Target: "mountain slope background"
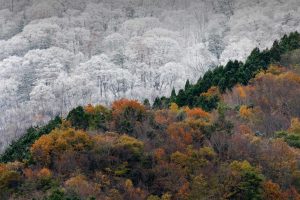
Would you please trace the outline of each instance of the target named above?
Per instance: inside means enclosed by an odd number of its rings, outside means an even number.
[[[277,54],[273,50],[256,53],[256,59],[264,63],[269,63],[267,55],[280,57],[280,64],[269,64],[258,72],[252,69],[256,74],[246,85],[236,84],[229,90],[223,92],[214,85],[206,92],[197,95],[213,100],[217,95],[218,107],[208,112],[199,107],[190,108],[186,106],[179,107],[176,103],[170,103],[170,107],[152,109],[147,101],[142,104],[135,100],[121,99],[113,102],[111,107],[96,105],[79,106],[70,111],[66,118],[56,117],[45,126],[28,129],[26,134],[11,145],[0,157],[0,196],[4,199],[83,200],[102,199],[113,200],[117,199],[152,200],[242,199],[253,200],[300,200],[300,168],[299,164],[300,146],[300,117],[299,100],[300,96],[299,53],[300,37],[299,33],[293,33],[282,38],[277,46],[289,51]],[[210,84],[209,80],[203,78],[197,83],[186,88],[196,88],[204,83]],[[218,77],[219,73],[207,71],[204,76]],[[253,52],[248,58],[246,64],[254,60]],[[231,75],[225,72],[224,77]],[[229,61],[226,68],[231,65]]]
[[[142,100],[146,98],[153,100],[156,96],[169,95],[172,88],[178,90],[184,87],[186,80],[195,83],[204,72],[220,64],[224,64],[230,59],[244,60],[254,47],[266,48],[271,46],[274,40],[292,31],[300,31],[299,21],[300,17],[300,2],[296,0],[258,0],[254,1],[240,0],[231,1],[227,0],[208,1],[188,0],[183,1],[173,0],[152,1],[148,0],[88,0],[0,0],[0,118],[0,147],[5,148],[11,140],[23,133],[25,127],[41,124],[58,115],[65,115],[71,108],[81,105],[101,103],[108,104],[114,100],[124,97]]]

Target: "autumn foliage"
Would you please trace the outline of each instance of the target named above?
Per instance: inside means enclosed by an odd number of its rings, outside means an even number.
[[[48,135],[43,136],[32,145],[31,150],[32,155],[34,160],[38,162],[43,166],[47,166],[51,164],[53,156],[62,154],[62,153],[67,151],[76,152],[84,151],[90,149],[93,145],[93,141],[89,135],[82,131],[77,131],[71,128],[66,128],[61,130],[55,130]]]
[[[145,112],[145,107],[139,103],[139,102],[135,100],[122,99],[120,100],[113,102],[112,106],[113,114],[114,117],[118,117],[119,115],[124,114],[124,112],[131,110],[135,111],[137,115],[142,114]]]
[[[8,162],[0,164],[0,195],[6,199],[24,199],[67,200],[88,199],[179,200],[217,199],[274,200],[300,200],[300,109],[299,105],[300,89],[300,76],[294,71],[279,65],[273,65],[261,71],[247,84],[230,85],[229,89],[208,85],[206,90],[200,94],[198,90],[193,91],[198,97],[194,99],[197,106],[180,106],[175,97],[169,102],[156,100],[155,109],[151,109],[148,101],[144,105],[135,100],[121,99],[112,103],[111,107],[95,105],[80,106],[70,111],[65,120],[61,119],[53,126],[46,126],[46,130],[37,135],[33,135],[36,131],[32,130],[20,149],[27,149],[28,154],[15,155],[18,150],[12,150],[4,157]],[[229,69],[240,64],[235,61],[226,67]],[[229,85],[235,81],[227,80]],[[174,89],[173,96],[177,96]]]

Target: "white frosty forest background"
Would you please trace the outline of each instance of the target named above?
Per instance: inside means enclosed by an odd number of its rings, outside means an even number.
[[[58,114],[64,114],[72,108],[80,105],[100,103],[107,104],[114,100],[122,97],[133,98],[142,100],[146,98],[152,99],[157,96],[168,95],[173,87],[177,90],[183,87],[187,79],[194,83],[208,69],[232,59],[244,60],[253,48],[257,46],[263,48],[270,46],[274,40],[279,38],[284,34],[293,31],[300,30],[300,0],[295,0],[0,0],[0,151],[12,140],[21,135],[27,126],[42,124]]]

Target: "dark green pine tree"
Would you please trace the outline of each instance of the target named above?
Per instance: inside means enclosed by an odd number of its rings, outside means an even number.
[[[185,87],[186,92],[189,88],[190,90],[191,85],[189,80],[187,80],[185,86]]]
[[[162,102],[160,98],[158,97],[156,97],[153,104],[152,108],[155,109],[161,109],[162,107]]]
[[[80,106],[76,108],[69,112],[68,117],[67,115],[67,120],[71,122],[72,126],[78,129],[81,129],[86,130],[88,128],[89,124],[89,116],[85,112],[82,106]]]
[[[180,90],[177,96],[175,103],[179,106],[181,107],[182,106],[187,105],[187,100],[189,97],[188,98],[184,90]]]
[[[144,106],[148,109],[152,108],[151,107],[149,99],[145,99],[143,103]]]
[[[279,62],[281,58],[281,52],[279,44],[280,43],[276,40],[273,44],[272,48],[271,48],[269,53],[270,53],[271,62]]]
[[[171,103],[176,102],[176,95],[177,97],[176,93],[175,88],[173,88],[171,93],[170,102]]]
[[[219,88],[221,92],[225,92],[226,90],[226,79],[223,77],[222,77],[219,82],[218,85]]]
[[[290,34],[287,36],[288,35],[284,35],[284,36],[281,40],[279,44],[281,49],[281,53],[285,53],[289,51],[291,51],[295,49],[300,48],[300,34],[298,32],[294,32]]]

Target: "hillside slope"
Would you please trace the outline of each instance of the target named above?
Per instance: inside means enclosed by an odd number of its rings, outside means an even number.
[[[109,104],[113,101],[122,97],[154,100],[155,96],[167,96],[174,87],[177,91],[183,88],[187,79],[194,84],[200,76],[209,69],[220,64],[226,64],[229,59],[243,61],[254,47],[266,48],[271,46],[273,41],[292,31],[299,31],[300,5],[299,0],[258,0],[254,1],[244,0],[162,0],[158,1],[144,0],[0,0],[0,7],[0,118],[0,136],[1,146],[5,147],[12,140],[24,133],[24,127],[43,124],[59,114],[65,115],[74,107],[91,103]]]
[[[147,101],[142,104],[135,100],[121,99],[113,102],[111,107],[96,105],[79,106],[70,111],[65,119],[56,118],[44,127],[29,129],[25,135],[10,146],[0,158],[0,196],[5,199],[14,199],[77,200],[81,199],[184,200],[210,199],[283,200],[296,200],[300,198],[300,168],[298,164],[300,160],[300,97],[299,50],[296,46],[300,43],[299,33],[293,33],[288,37],[283,38],[278,47],[286,47],[278,55],[279,61],[274,60],[263,67],[256,67],[252,78],[242,85],[238,82],[223,90],[212,84],[209,89],[198,95],[209,99],[217,97],[217,107],[210,107],[209,113],[196,105],[190,108],[184,104],[181,108],[175,103],[170,103],[168,108],[151,107]],[[218,73],[207,72],[213,79]],[[264,51],[261,55],[265,55],[269,51]]]

